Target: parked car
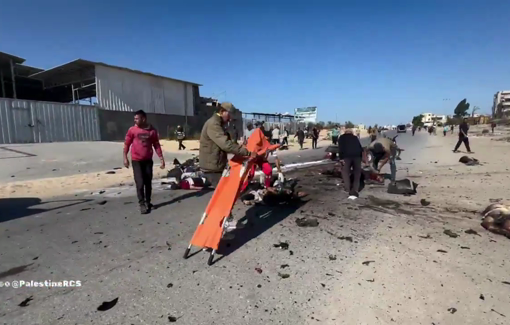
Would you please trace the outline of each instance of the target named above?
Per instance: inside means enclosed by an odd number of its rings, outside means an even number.
[[[397,133],[406,133],[407,129],[405,124],[404,126],[402,123],[402,125],[398,125],[397,128]]]

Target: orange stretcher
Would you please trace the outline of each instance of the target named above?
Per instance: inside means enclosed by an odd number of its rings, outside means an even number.
[[[213,263],[214,256],[219,247],[220,241],[226,231],[226,221],[231,215],[232,209],[240,193],[242,185],[247,179],[249,171],[252,167],[254,160],[239,156],[234,156],[227,165],[208,205],[184,254],[184,259],[188,258],[192,246],[200,247],[202,249],[210,249],[210,255],[208,261],[208,266]],[[271,145],[260,129],[256,129],[247,141],[246,148],[251,152],[255,152],[259,155],[264,155],[269,151],[275,150],[281,145]]]

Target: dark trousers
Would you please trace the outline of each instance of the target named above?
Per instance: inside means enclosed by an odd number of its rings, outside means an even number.
[[[332,141],[333,145],[336,145],[337,144],[338,136],[332,136]]]
[[[138,200],[140,205],[145,204],[150,204],[151,200],[152,187],[153,171],[153,160],[144,160],[142,161],[132,161],[133,172],[137,194]]]
[[[446,136],[447,132],[448,131],[443,131],[444,136]]]
[[[303,149],[304,139],[298,139],[298,143],[299,143],[301,149]]]
[[[282,145],[287,145],[288,147],[288,138],[287,137],[283,137],[282,141]]]
[[[272,144],[280,144],[280,143],[279,139],[272,139],[271,143],[272,141]]]
[[[342,171],[342,178],[344,183],[344,187],[345,191],[349,192],[349,194],[356,195],[358,194],[362,169],[361,167],[362,157],[356,157],[354,158],[343,158],[344,164]],[[350,181],[351,167],[354,175],[353,181],[352,185]]]
[[[183,140],[178,140],[179,145],[179,149],[177,150],[185,150],[186,148],[183,144]]]
[[[204,176],[207,180],[209,182],[209,186],[216,188],[221,179],[222,175],[222,172],[206,172],[205,171]]]
[[[318,139],[316,138],[312,138],[312,147],[313,149],[317,148],[317,143]]]
[[[457,143],[454,149],[454,151],[457,151],[463,142],[468,152],[471,152],[469,142],[469,138],[462,135],[461,137],[460,135]]]

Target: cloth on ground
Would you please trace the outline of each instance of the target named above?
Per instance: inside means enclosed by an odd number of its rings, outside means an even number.
[[[395,182],[394,184],[392,183],[389,184],[387,192],[391,194],[411,195],[415,195],[417,193],[416,189],[418,186],[418,184],[408,179],[403,179]]]

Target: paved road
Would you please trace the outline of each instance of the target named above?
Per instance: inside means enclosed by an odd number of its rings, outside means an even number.
[[[133,194],[115,198],[96,196],[63,198],[41,203],[36,199],[16,199],[10,202],[11,209],[0,217],[0,261],[0,281],[81,280],[80,288],[0,288],[0,322],[7,324],[165,324],[175,316],[178,324],[301,324],[321,318],[314,311],[332,300],[334,294],[329,287],[342,280],[341,274],[358,250],[358,243],[370,237],[372,214],[365,214],[367,221],[359,222],[359,212],[352,212],[347,205],[338,205],[347,195],[340,191],[336,181],[323,178],[313,170],[301,170],[298,175],[302,189],[310,193],[307,204],[276,209],[236,206],[234,216],[248,216],[247,228],[238,232],[236,241],[221,247],[225,257],[210,267],[206,266],[207,255],[203,252],[184,261],[182,254],[210,197],[211,192],[156,191],[154,199],[157,209],[147,216],[139,216]],[[426,144],[426,135],[413,137],[403,134],[401,144],[415,148],[406,152],[402,164]],[[303,215],[321,216],[319,228],[300,228],[295,226],[294,217]],[[118,298],[116,306],[107,311],[96,311],[100,303]],[[290,250],[282,250],[272,246],[280,241],[289,241]],[[354,242],[339,240],[327,232],[340,236],[354,236]],[[329,221],[327,215],[341,213],[344,217]],[[30,296],[32,300],[24,307],[17,306]],[[338,255],[338,262],[328,258],[329,253]]]
[[[29,144],[0,145],[0,182],[20,181],[54,177],[58,177],[102,171],[111,169],[122,165],[122,152],[123,144],[120,142],[61,142],[57,143]],[[164,153],[165,159],[170,162],[175,158],[180,159],[186,159],[192,156],[189,154],[182,154],[178,153],[172,154]]]

